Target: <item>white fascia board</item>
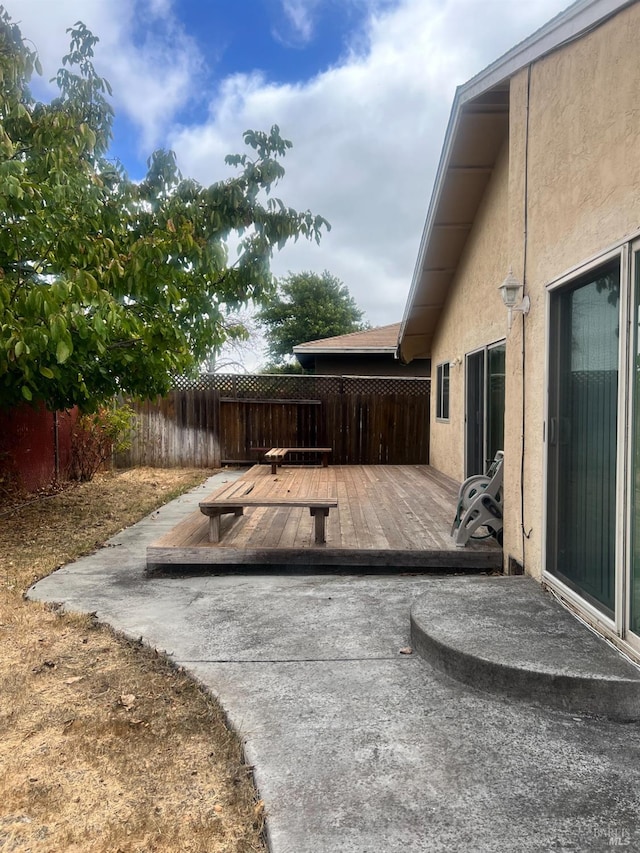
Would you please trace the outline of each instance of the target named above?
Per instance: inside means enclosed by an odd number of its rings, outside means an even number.
[[[366,354],[384,354],[396,352],[396,346],[376,347],[325,348],[321,347],[312,347],[304,345],[298,345],[293,348],[293,353],[297,355],[316,354],[335,355]]]
[[[582,37],[590,30],[600,26],[603,22],[623,9],[634,4],[638,0],[578,0],[490,65],[458,89],[464,103],[474,98],[508,78],[524,67],[574,40]]]
[[[424,226],[411,285],[399,334],[398,353],[403,339],[411,308],[421,279],[425,256],[444,182],[444,178],[448,168],[453,141],[456,137],[460,116],[460,96],[462,87],[457,87],[446,131],[442,150],[435,178],[434,185]]]

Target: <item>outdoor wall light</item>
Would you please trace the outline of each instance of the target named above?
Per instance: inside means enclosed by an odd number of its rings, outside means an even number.
[[[512,313],[515,311],[527,315],[530,309],[530,300],[528,295],[520,296],[523,286],[515,277],[511,269],[499,289],[503,303],[508,310],[508,328],[511,329],[512,321]]]

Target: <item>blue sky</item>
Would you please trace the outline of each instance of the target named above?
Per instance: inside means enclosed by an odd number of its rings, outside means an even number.
[[[45,74],[35,89],[40,96],[48,97],[46,81],[54,74],[68,45],[65,29],[80,19],[101,38],[96,50],[96,66],[113,85],[116,119],[112,155],[121,159],[132,177],[142,177],[147,156],[157,147],[173,148],[183,173],[207,184],[229,174],[223,156],[242,149],[242,132],[248,128],[266,130],[274,123],[295,145],[284,161],[286,175],[276,191],[286,204],[326,216],[333,228],[319,246],[301,241],[275,255],[272,267],[276,275],[305,270],[330,271],[345,283],[373,326],[394,322],[402,318],[442,143],[455,88],[566,7],[566,0],[4,0],[5,6],[40,52]],[[250,360],[260,361],[259,341]]]
[[[351,46],[364,31],[371,5],[333,0],[288,6],[279,0],[175,0],[170,7],[185,36],[192,40],[192,50],[199,60],[189,96],[175,113],[174,120],[185,125],[197,124],[212,94],[216,92],[221,82],[236,74],[251,72],[263,75],[265,83],[279,85],[304,84],[347,59]],[[136,128],[127,114],[117,113],[112,153],[126,163],[132,176],[141,177],[145,169],[146,158],[136,147]],[[166,31],[166,19],[150,20],[143,3],[138,3],[132,31],[134,43],[141,47],[151,38],[162,38]],[[379,3],[380,8],[394,6],[393,2]]]

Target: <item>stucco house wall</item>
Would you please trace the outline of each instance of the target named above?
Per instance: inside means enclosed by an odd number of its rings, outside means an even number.
[[[432,354],[432,378],[434,382],[437,365],[444,362],[450,362],[450,419],[444,422],[436,419],[436,394],[431,394],[430,464],[460,482],[464,477],[465,375],[465,354],[485,345],[494,343],[505,337],[507,328],[506,319],[497,290],[508,262],[507,232],[508,228],[509,154],[506,144],[500,154],[467,242],[434,339]]]
[[[542,573],[544,502],[544,420],[546,385],[545,364],[548,284],[634,233],[640,226],[640,65],[637,52],[637,36],[640,31],[640,3],[624,10],[587,35],[522,70],[511,81],[510,99],[509,262],[531,298],[531,310],[526,318],[516,317],[507,345],[507,392],[505,434],[506,455],[505,490],[507,496],[504,543],[505,557],[515,555],[535,577]],[[524,511],[521,516],[520,489],[520,463],[522,444],[522,330],[524,326],[526,367],[525,400]]]
[[[505,488],[504,554],[525,564],[528,573],[540,578],[543,566],[545,361],[547,345],[547,286],[571,269],[598,255],[640,228],[640,67],[637,56],[637,35],[640,30],[640,4],[634,4],[577,41],[559,49],[515,74],[510,81],[508,138],[499,155],[468,238],[433,339],[431,360],[434,382],[438,363],[450,362],[450,419],[444,423],[436,418],[436,393],[432,394],[430,462],[435,468],[460,481],[465,477],[465,354],[506,337]],[[510,267],[532,300],[528,317],[515,314],[510,332],[498,289]]]
[[[434,389],[431,416],[431,465],[459,480],[483,465],[477,422],[493,425],[504,401],[504,438],[494,430],[484,449],[485,459],[502,440],[505,454],[503,547],[505,571],[515,570],[517,565],[552,589],[607,638],[640,662],[640,389],[637,367],[640,290],[640,71],[637,42],[640,31],[640,0],[580,0],[457,89],[399,337],[400,359],[431,358]],[[514,312],[511,327],[498,289],[510,270],[530,302],[528,313]],[[488,372],[486,360],[474,357],[470,376],[465,369],[469,354],[505,339],[504,381],[500,357]],[[449,419],[438,422],[439,382],[438,364],[449,365]],[[470,424],[465,426],[465,402],[470,388]],[[472,454],[465,464],[466,438]]]

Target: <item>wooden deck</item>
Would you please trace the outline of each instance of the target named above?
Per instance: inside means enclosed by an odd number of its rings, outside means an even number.
[[[208,542],[208,519],[198,509],[147,549],[148,569],[206,566],[257,565],[400,568],[427,569],[502,570],[502,552],[494,539],[472,542],[465,548],[457,548],[449,535],[455,511],[458,484],[429,467],[420,465],[377,466],[281,467],[274,476],[268,466],[255,465],[241,479],[254,485],[250,494],[255,497],[294,497],[302,495],[337,499],[338,507],[330,511],[326,526],[326,545],[314,544],[314,525],[308,509],[292,507],[250,507],[243,516],[226,515],[220,520],[221,542]]]

